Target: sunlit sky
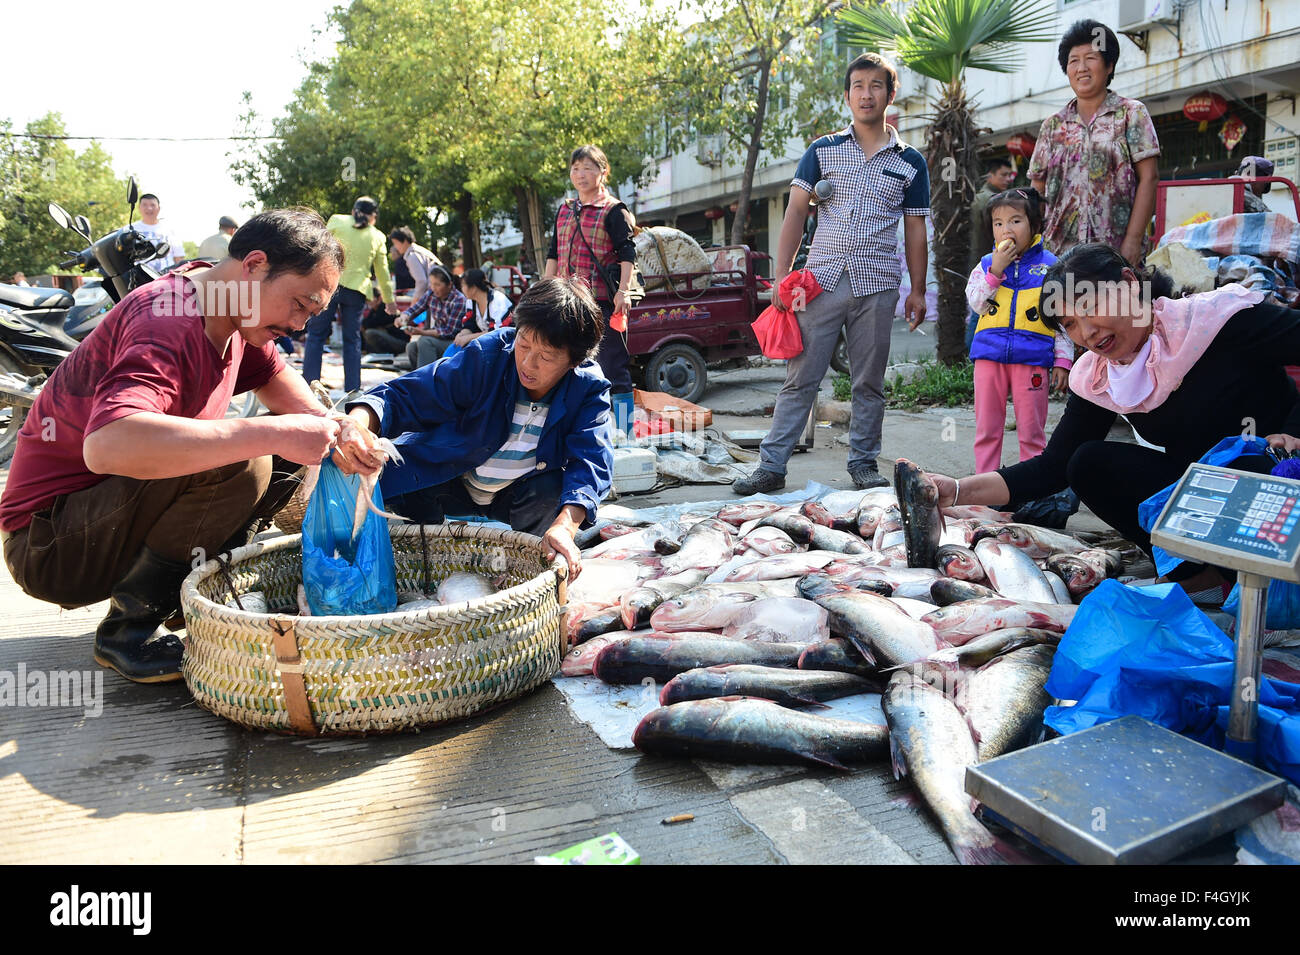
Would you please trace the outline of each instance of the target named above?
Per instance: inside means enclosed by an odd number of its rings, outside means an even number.
[[[197,242],[216,231],[219,216],[231,215],[241,222],[248,218],[252,194],[233,183],[228,170],[232,142],[130,142],[111,137],[209,137],[235,134],[245,89],[269,130],[269,119],[282,113],[305,73],[305,62],[331,54],[334,35],[324,35],[331,0],[223,0],[210,4],[89,2],[85,0],[60,0],[56,4],[14,3],[4,6],[5,76],[0,88],[0,115],[13,119],[16,131],[51,110],[62,113],[68,134],[100,137],[119,175],[135,174],[142,191],[159,195],[163,213],[184,239]],[[122,224],[97,208],[69,210],[88,214],[97,233]],[[111,215],[124,221],[125,204]],[[88,144],[72,142],[79,151]]]

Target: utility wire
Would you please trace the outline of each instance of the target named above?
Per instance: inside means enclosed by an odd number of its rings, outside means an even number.
[[[168,142],[206,142],[284,140],[282,136],[227,136],[205,137],[142,137],[120,136],[84,136],[7,132],[0,135],[8,137],[48,140],[123,141]]]

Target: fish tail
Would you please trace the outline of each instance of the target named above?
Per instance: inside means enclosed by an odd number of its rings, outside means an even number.
[[[954,847],[954,852],[959,862],[963,865],[1031,865],[1031,860],[1008,842],[990,834],[992,842],[986,845],[967,845]]]
[[[375,505],[372,499],[367,501],[368,507],[371,512],[383,518],[405,522],[409,522],[409,519],[403,516],[380,509]]]
[[[852,770],[832,755],[818,750],[807,750],[800,751],[799,755],[808,760],[815,763],[837,771],[846,772],[851,772]]]
[[[895,779],[900,779],[907,774],[907,767],[902,751],[897,742],[895,735],[891,730],[889,738],[891,765]]]

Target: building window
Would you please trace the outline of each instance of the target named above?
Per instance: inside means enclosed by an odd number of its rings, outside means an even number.
[[[1204,132],[1198,131],[1198,122],[1185,118],[1180,107],[1175,111],[1152,116],[1161,149],[1159,160],[1159,178],[1167,179],[1223,178],[1234,172],[1244,156],[1262,155],[1267,95],[1244,98],[1248,108],[1235,100],[1230,100],[1228,113],[1222,118],[1209,122]],[[1236,116],[1246,124],[1246,133],[1230,154],[1219,139],[1219,132],[1228,116]]]

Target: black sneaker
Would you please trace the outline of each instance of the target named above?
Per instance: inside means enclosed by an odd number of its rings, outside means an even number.
[[[864,490],[889,486],[889,481],[879,472],[877,467],[873,465],[849,469],[849,475],[857,489]]]
[[[785,488],[785,475],[783,475],[757,468],[750,477],[735,481],[732,485],[733,492],[739,495],[746,496],[758,493],[768,493]]]

